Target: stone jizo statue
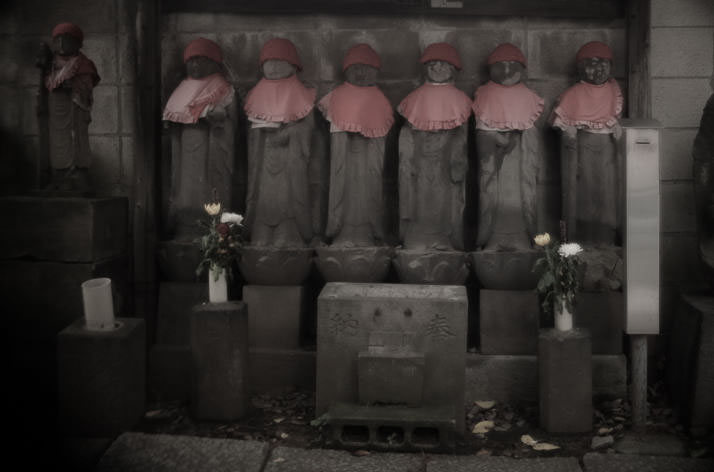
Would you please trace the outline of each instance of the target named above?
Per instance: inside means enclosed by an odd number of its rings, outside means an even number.
[[[246,219],[245,223],[249,234],[251,245],[279,248],[301,248],[309,244],[317,231],[313,226],[310,195],[310,162],[314,124],[313,111],[316,91],[303,85],[296,74],[302,67],[297,51],[293,43],[283,38],[274,38],[265,43],[260,54],[260,65],[264,76],[246,97],[244,109],[251,124],[248,139],[248,179]]]
[[[562,189],[563,199],[562,206],[563,218],[567,223],[569,239],[597,245],[609,245],[618,244],[621,227],[619,206],[621,202],[620,162],[616,144],[622,133],[619,120],[623,107],[623,96],[615,79],[611,77],[612,51],[604,43],[593,41],[582,46],[576,56],[580,81],[565,91],[560,97],[551,117],[551,124],[562,131],[561,162]]]
[[[47,55],[37,64],[45,71],[44,84],[46,89],[49,136],[49,162],[51,169],[51,180],[48,191],[85,192],[89,190],[88,172],[91,162],[88,133],[88,127],[91,120],[91,110],[93,102],[93,89],[101,80],[93,62],[79,51],[83,43],[83,32],[78,26],[71,23],[60,23],[52,30],[52,38],[51,55]]]
[[[215,196],[227,205],[231,204],[233,179],[235,164],[235,127],[237,120],[236,98],[233,86],[226,80],[221,49],[215,42],[204,38],[198,38],[187,45],[183,55],[187,76],[172,93],[163,112],[163,120],[171,124],[171,184],[169,206],[169,224],[176,240],[191,240],[197,236],[199,229],[195,222],[203,216],[203,204],[214,200]]]
[[[381,64],[378,54],[368,44],[358,44],[349,50],[342,64],[346,81],[320,100],[319,107],[331,125],[331,151],[330,184],[326,236],[331,239],[332,247],[366,247],[380,245],[384,238],[384,217],[383,176],[386,136],[394,121],[393,110],[388,100],[375,84]]]
[[[398,111],[408,121],[399,133],[399,187],[400,235],[405,249],[446,251],[463,249],[463,214],[465,199],[465,181],[468,164],[467,159],[467,135],[466,124],[471,112],[471,99],[453,85],[456,71],[461,69],[461,62],[457,49],[446,43],[434,43],[425,49],[420,60],[424,65],[426,82],[407,96],[398,107]]]
[[[524,84],[526,64],[526,58],[519,48],[509,43],[505,43],[498,46],[487,58],[491,80],[476,90],[473,106],[475,119],[479,182],[479,212],[477,245],[485,250],[504,250],[529,249],[536,231],[537,215],[536,181],[541,155],[540,137],[535,122],[542,113],[544,100]]]

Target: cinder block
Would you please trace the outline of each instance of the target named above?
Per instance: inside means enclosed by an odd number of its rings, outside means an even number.
[[[148,392],[153,400],[160,401],[186,401],[190,399],[191,377],[191,350],[189,345],[177,346],[156,344],[149,350],[147,383],[148,387]]]
[[[81,26],[84,33],[114,33],[116,28],[117,16],[116,2],[109,0],[94,1],[90,0],[74,0],[69,3],[58,3],[48,4],[40,0],[28,0],[22,3],[22,30],[24,34],[38,34],[45,35],[48,39],[53,27],[57,24],[68,19]]]
[[[92,36],[88,37],[83,41],[82,52],[95,63],[98,73],[101,78],[101,84],[105,85],[117,83],[118,74],[117,71],[117,40],[115,35],[111,36],[104,35],[100,36]]]
[[[168,281],[179,282],[196,282],[199,280],[207,280],[205,275],[199,278],[196,274],[196,270],[202,258],[199,246],[195,243],[191,241],[182,241],[170,240],[159,242],[157,250],[157,256],[159,269],[163,278]]]
[[[661,194],[660,199],[661,216],[660,231],[665,232],[696,232],[696,222],[694,188],[691,181],[685,182],[663,182],[659,185]]]
[[[479,298],[480,304],[479,318],[480,328],[480,349],[482,354],[499,354],[504,355],[535,354],[537,350],[540,310],[538,296],[535,291],[495,290],[481,290]]]
[[[591,336],[592,354],[622,354],[623,350],[624,310],[624,297],[622,292],[579,292],[577,296],[577,304],[574,316],[574,327],[588,330]]]
[[[4,223],[0,229],[0,258],[32,257],[37,259],[67,262],[89,262],[116,256],[123,253],[127,246],[127,198],[60,198],[20,197],[0,197],[0,213],[3,217]]]
[[[156,340],[157,344],[188,346],[190,341],[190,319],[192,311],[192,307],[208,300],[207,283],[161,282],[159,289],[159,301],[157,317],[157,329]]]
[[[651,63],[651,77],[710,77],[712,73],[712,58],[714,54],[714,21],[711,28],[659,28],[651,30],[651,47],[650,51]]]
[[[251,348],[292,350],[300,348],[300,322],[304,307],[304,286],[278,286],[244,285],[243,290],[243,298],[248,310]]]
[[[119,49],[120,51],[118,63],[119,77],[119,83],[124,84],[133,84],[136,80],[136,73],[135,60],[136,52],[133,48],[130,39],[130,35],[126,34],[119,35]]]
[[[113,331],[86,331],[83,317],[57,335],[59,398],[59,425],[62,432],[84,436],[110,437],[132,428],[143,415],[145,404],[145,360],[146,331],[144,320],[135,318],[117,318],[118,328]]]
[[[651,24],[658,27],[665,26],[710,26],[714,25],[714,11],[709,0],[690,0],[675,2],[668,0],[652,0],[651,11]]]
[[[386,352],[373,349],[358,353],[358,382],[359,402],[363,404],[383,403],[396,404],[404,404],[415,407],[421,406],[424,378],[424,356],[419,354],[404,352]]]
[[[578,329],[563,331],[550,329],[541,331],[538,343],[539,410],[540,426],[550,433],[580,433],[592,431],[592,378],[591,343],[589,334],[586,330]]]
[[[135,132],[136,118],[136,97],[135,99],[136,88],[132,86],[122,86],[118,88],[120,92],[121,116],[121,121],[120,132],[124,134],[131,134]]]
[[[103,85],[101,84],[93,89],[93,95],[94,101],[91,113],[92,120],[89,126],[89,134],[114,134],[118,132],[119,128],[119,117],[118,113],[119,105],[119,93],[117,85]]]
[[[358,384],[358,354],[373,346],[388,350],[399,350],[423,355],[425,364],[422,407],[452,406],[455,412],[456,431],[464,431],[464,378],[467,324],[467,299],[465,286],[412,285],[406,284],[368,284],[328,283],[318,298],[316,415],[320,415],[337,403],[357,403],[359,399]]]
[[[685,127],[698,128],[704,106],[711,93],[710,78],[655,78],[651,80],[652,94],[652,113],[654,118],[661,122],[664,127]]]
[[[194,306],[191,321],[192,380],[191,385],[191,412],[194,417],[201,420],[232,421],[245,415],[248,409],[249,376],[248,319],[245,304],[240,302],[228,302],[224,303],[211,303]]]
[[[693,144],[697,131],[696,129],[662,129],[660,132],[660,178],[663,180],[688,180],[692,179],[692,170],[693,166],[692,157]]]

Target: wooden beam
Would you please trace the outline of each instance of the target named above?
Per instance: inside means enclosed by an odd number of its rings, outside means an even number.
[[[650,6],[651,0],[628,0],[627,9],[627,61],[628,107],[626,115],[630,118],[652,118],[651,101],[651,90],[649,65],[650,43]]]

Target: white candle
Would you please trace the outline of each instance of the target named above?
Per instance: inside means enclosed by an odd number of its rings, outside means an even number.
[[[111,286],[111,279],[107,278],[98,278],[85,281],[81,284],[82,288],[83,299],[85,318],[85,325],[87,329],[103,331],[115,329],[115,325],[113,301]]]

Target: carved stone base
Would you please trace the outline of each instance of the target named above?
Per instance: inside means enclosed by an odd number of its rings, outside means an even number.
[[[388,272],[393,254],[393,248],[382,246],[376,247],[342,248],[324,247],[316,249],[317,256],[316,265],[327,282],[380,282],[384,280]]]
[[[305,279],[309,273],[313,257],[313,248],[290,248],[284,249],[278,248],[251,246],[244,246],[241,252],[241,258],[239,262],[239,268],[245,280],[249,283],[259,285],[300,285]]]
[[[543,251],[533,250],[518,250],[505,252],[495,251],[477,251],[469,254],[476,276],[483,287],[487,289],[502,290],[525,290],[534,289],[537,285],[539,275],[532,270],[536,260],[544,255]]]
[[[624,277],[624,264],[622,256],[622,247],[614,246],[601,246],[597,247],[585,246],[583,252],[578,255],[581,262],[581,290],[586,291],[600,292],[605,291],[616,291],[621,290]]]
[[[393,262],[402,283],[415,284],[462,285],[465,281],[469,273],[466,253],[455,251],[430,251],[408,250],[395,250],[396,256]]]

